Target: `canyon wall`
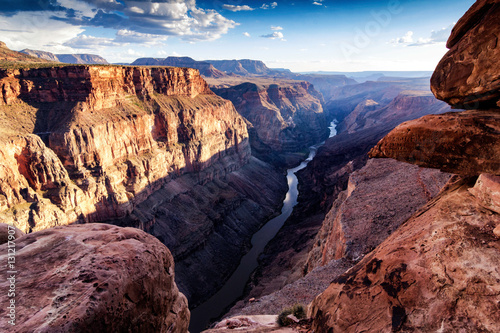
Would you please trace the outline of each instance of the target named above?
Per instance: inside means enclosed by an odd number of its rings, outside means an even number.
[[[231,103],[212,93],[197,70],[185,68],[169,68],[102,66],[62,66],[3,70],[0,75],[0,176],[0,218],[27,233],[73,223],[104,222],[127,227],[133,226],[153,234],[172,250],[179,272],[175,278],[193,306],[210,296],[227,278],[247,248],[252,234],[277,211],[286,192],[286,178],[271,166],[251,157],[246,123]],[[197,273],[201,270],[208,271],[207,275]],[[217,255],[220,248],[224,255]]]
[[[268,82],[262,79],[256,79],[236,85],[224,84],[214,80],[209,81],[214,92],[224,98],[231,100],[240,114],[250,123],[249,129],[252,153],[261,159],[284,165],[298,163],[296,158],[290,163],[286,155],[302,150],[327,138],[329,133],[327,116],[323,111],[321,94],[317,92],[310,83],[290,80],[278,81],[272,80]]]
[[[498,1],[478,0],[456,25],[448,42],[449,51],[440,62],[432,78],[432,92],[455,107],[471,109],[463,112],[428,116],[399,125],[370,152],[371,157],[389,157],[421,166],[436,168],[461,175],[454,176],[440,194],[406,221],[381,244],[346,273],[336,277],[328,288],[313,301],[310,310],[314,330],[356,332],[367,330],[380,331],[479,331],[492,332],[498,330],[500,321],[498,306],[500,299],[499,281],[500,277],[496,264],[500,258],[500,216],[498,210],[498,197],[500,166],[497,159],[500,136],[498,128],[498,90],[496,84],[500,69],[494,60],[498,53],[497,38],[495,34],[499,27],[500,6]]]
[[[230,103],[214,95],[196,70],[177,68],[138,68],[126,67],[69,66],[63,67],[2,71],[0,105],[2,109],[2,170],[8,182],[2,182],[2,218],[12,222],[25,232],[77,221],[90,222],[122,217],[130,213],[134,206],[174,177],[189,172],[201,172],[217,162],[224,164],[217,173],[207,173],[198,182],[203,182],[237,169],[248,162],[250,151],[245,123]],[[51,221],[43,216],[42,206],[50,206]]]

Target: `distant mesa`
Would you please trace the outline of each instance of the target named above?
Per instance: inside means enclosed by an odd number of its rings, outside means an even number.
[[[201,61],[197,61],[189,57],[168,57],[163,59],[161,58],[139,58],[130,65],[138,66],[136,65],[147,66],[164,66],[183,67],[187,67],[197,69],[200,71],[200,74],[206,77],[212,77],[217,78],[227,76],[223,72],[217,69],[211,64],[207,62]]]
[[[98,55],[88,54],[60,54],[56,55],[60,62],[72,64],[109,64],[105,59]]]
[[[58,57],[54,54],[50,52],[43,51],[37,50],[24,49],[19,52],[38,58],[48,60],[48,61],[59,62],[59,61]]]
[[[267,67],[263,62],[259,60],[242,59],[240,60],[206,60],[206,62],[210,63],[216,68],[226,73],[233,73],[239,75],[245,76],[252,75],[265,75],[272,74],[273,70]]]
[[[37,50],[25,49],[20,51],[20,52],[31,56],[37,58],[47,60],[51,62],[58,62],[72,64],[109,64],[104,58],[98,55],[88,54],[54,54],[50,52],[43,51]]]
[[[33,56],[23,53],[15,51],[10,50],[5,43],[0,41],[0,63],[37,63],[50,62],[50,61]]]

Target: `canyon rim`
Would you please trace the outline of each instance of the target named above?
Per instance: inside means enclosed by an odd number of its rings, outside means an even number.
[[[496,332],[500,330],[500,75],[499,64],[500,0],[422,2],[400,1],[335,2],[327,0],[286,2],[128,1],[53,0],[36,2],[21,0],[0,5],[0,261],[0,330],[7,332],[224,332]]]

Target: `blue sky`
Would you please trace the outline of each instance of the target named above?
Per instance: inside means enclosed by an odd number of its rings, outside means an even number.
[[[195,59],[240,59],[245,58],[262,60],[270,67],[288,68],[295,71],[424,70],[433,70],[446,51],[445,42],[454,24],[475,1],[471,0],[414,1],[402,0],[372,1],[312,0],[293,1],[193,0],[3,0],[0,4],[0,37],[11,49],[18,50],[26,48],[44,50],[56,53],[92,53],[101,55],[111,62],[130,62],[139,57],[165,57],[173,55],[189,56]]]

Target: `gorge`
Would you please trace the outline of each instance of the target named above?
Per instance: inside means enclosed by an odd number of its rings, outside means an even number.
[[[187,57],[141,58],[132,65],[72,65],[55,62],[39,51],[15,52],[0,44],[0,261],[10,266],[0,272],[0,288],[14,294],[0,299],[0,330],[18,332],[220,332],[234,329],[247,332],[496,332],[500,327],[500,157],[498,36],[500,9],[498,0],[478,0],[455,25],[447,42],[448,50],[431,77],[395,77],[379,75],[359,81],[342,74],[296,73],[281,69],[270,69],[260,60],[196,60]],[[304,317],[288,317],[289,327],[277,326],[275,317],[289,307],[302,305]],[[283,28],[275,25],[269,41]]]

